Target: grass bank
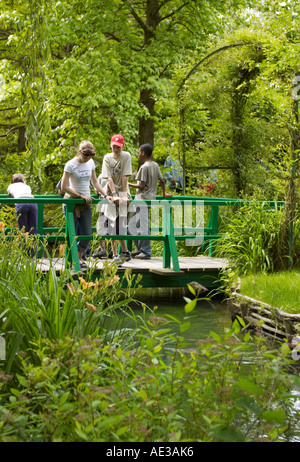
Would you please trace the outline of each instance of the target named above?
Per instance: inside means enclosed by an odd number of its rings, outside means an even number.
[[[241,282],[240,293],[269,304],[274,307],[279,308],[289,313],[295,313],[300,314],[300,270],[294,270],[292,271],[284,271],[272,274],[260,273],[241,277]]]

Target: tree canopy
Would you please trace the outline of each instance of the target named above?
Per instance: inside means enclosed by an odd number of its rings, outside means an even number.
[[[0,17],[0,132],[1,154],[6,174],[19,166],[44,181],[47,173],[46,189],[51,188],[61,174],[62,166],[82,139],[91,139],[100,158],[107,152],[111,135],[119,131],[124,135],[127,147],[135,157],[139,145],[148,142],[155,146],[155,156],[161,161],[170,153],[179,158],[189,175],[217,167],[219,190],[223,195],[250,194],[267,185],[267,195],[274,197],[285,193],[282,181],[286,168],[281,164],[290,158],[290,145],[296,122],[292,92],[297,92],[293,79],[298,72],[297,55],[299,44],[299,5],[293,0],[288,1],[188,0],[85,0],[26,0],[22,2],[5,0]],[[297,142],[294,138],[293,151],[297,151]]]

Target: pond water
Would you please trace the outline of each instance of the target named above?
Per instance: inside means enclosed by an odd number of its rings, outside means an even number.
[[[192,313],[188,314],[191,325],[185,334],[185,339],[193,344],[199,340],[207,339],[212,331],[222,336],[227,329],[230,329],[231,325],[231,317],[228,309],[221,299],[217,299],[214,301],[199,300],[196,306]],[[179,300],[161,300],[156,303],[157,309],[155,312],[156,315],[162,317],[170,315],[181,321],[186,315],[184,308],[185,303],[183,299]],[[150,308],[154,308],[154,304],[150,303]]]

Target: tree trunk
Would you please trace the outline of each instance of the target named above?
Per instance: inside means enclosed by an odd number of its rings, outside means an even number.
[[[155,105],[155,100],[153,96],[153,90],[145,88],[140,91],[140,102],[147,110],[149,114],[140,118],[139,123],[139,143],[142,144],[148,143],[154,146],[154,133],[155,129],[154,125]],[[147,47],[155,37],[156,30],[161,21],[160,12],[160,4],[159,0],[146,0],[146,19],[144,25],[144,47],[147,48]]]
[[[155,113],[155,101],[152,95],[152,91],[147,89],[142,89],[140,96],[140,103],[146,107],[149,113],[149,116],[141,117],[139,121],[139,145],[148,143],[154,146],[154,122],[153,117]]]
[[[26,143],[25,130],[25,126],[23,126],[19,128],[18,137],[18,153],[20,153],[26,151]]]

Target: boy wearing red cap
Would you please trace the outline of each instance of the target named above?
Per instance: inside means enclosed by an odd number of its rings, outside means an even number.
[[[125,143],[123,135],[118,134],[111,137],[111,146],[112,152],[105,155],[103,159],[102,171],[101,176],[103,180],[107,179],[106,194],[113,197],[114,203],[103,204],[101,210],[104,214],[100,215],[97,224],[97,231],[99,235],[122,234],[127,234],[127,224],[128,214],[133,214],[135,210],[131,210],[132,206],[128,206],[128,202],[131,198],[128,183],[128,176],[132,175],[131,154],[123,149]],[[117,253],[117,245],[113,239],[112,241],[113,261],[119,265],[131,259],[130,253],[124,240],[120,240],[121,250],[120,256]]]

